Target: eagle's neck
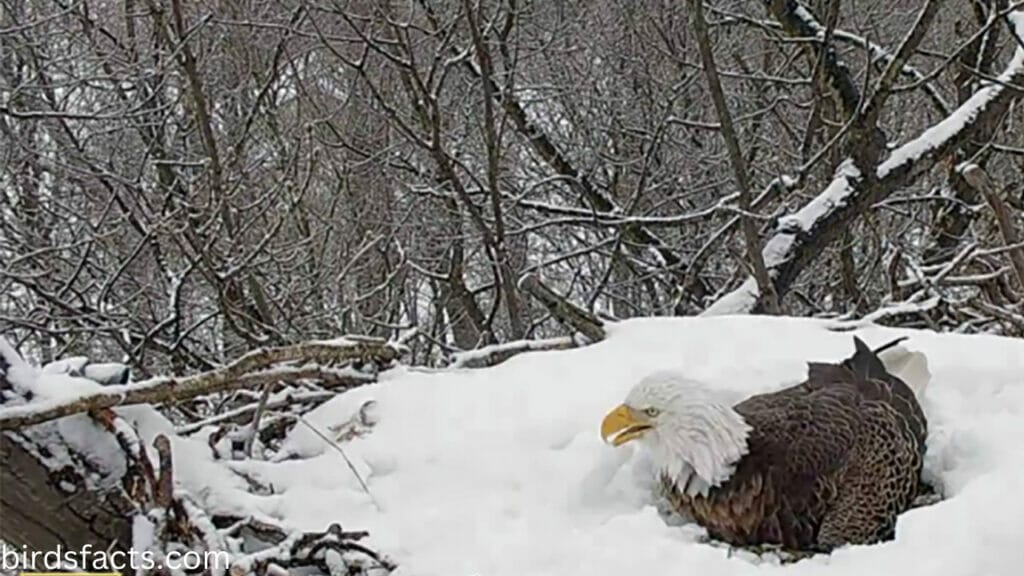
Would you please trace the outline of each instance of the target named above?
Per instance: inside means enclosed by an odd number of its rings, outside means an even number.
[[[748,437],[752,428],[732,407],[725,403],[705,402],[683,406],[673,411],[672,420],[656,430],[654,441],[655,458],[660,463],[662,474],[674,482],[678,490],[690,496],[707,495],[711,489],[718,487],[728,480],[735,471],[737,463],[748,453]]]

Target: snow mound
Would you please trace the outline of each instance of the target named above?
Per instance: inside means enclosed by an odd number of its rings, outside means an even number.
[[[245,497],[245,504],[289,526],[320,531],[333,522],[370,531],[372,542],[400,564],[399,574],[465,576],[676,574],[726,575],[819,574],[859,576],[863,574],[1012,575],[1024,570],[1024,341],[869,327],[852,332],[831,331],[827,322],[785,318],[721,317],[713,318],[635,320],[612,326],[607,341],[577,350],[527,353],[491,369],[436,371],[397,369],[383,374],[380,383],[356,389],[318,408],[307,420],[322,431],[349,418],[368,399],[376,400],[381,420],[369,435],[342,445],[369,485],[371,501],[340,456],[306,427],[297,427],[286,442],[292,460],[228,464],[274,490],[274,495]],[[703,543],[703,530],[693,525],[670,526],[658,515],[651,492],[653,472],[639,447],[610,448],[598,438],[601,419],[642,376],[657,370],[678,370],[742,398],[802,381],[808,360],[834,361],[852,354],[854,333],[874,347],[906,334],[905,349],[925,354],[931,381],[921,401],[931,424],[926,472],[947,499],[906,513],[898,523],[895,542],[845,549],[790,565]],[[207,473],[180,479],[197,489],[210,481]],[[224,501],[212,493],[208,504]]]

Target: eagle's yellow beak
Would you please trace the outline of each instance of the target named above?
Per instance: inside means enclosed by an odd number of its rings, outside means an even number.
[[[636,414],[631,408],[623,404],[611,411],[603,420],[601,430],[602,437],[606,442],[610,441],[615,447],[640,437],[652,427],[647,421],[645,416]]]

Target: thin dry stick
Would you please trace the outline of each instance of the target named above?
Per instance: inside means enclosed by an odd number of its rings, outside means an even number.
[[[263,390],[251,423],[250,428],[245,439],[244,451],[247,457],[251,458],[255,439],[259,433],[259,429],[262,416],[266,408],[274,382],[268,382],[263,386]]]
[[[308,428],[338,452],[342,457],[350,470],[357,479],[363,490],[368,496],[378,511],[383,512],[383,510],[378,502],[373,496],[364,480],[343,450],[338,444],[311,424],[301,416],[297,416],[297,420]]]
[[[1006,247],[1010,248],[1007,252],[1007,256],[1013,268],[1022,289],[1024,289],[1024,248],[1019,247],[1011,248],[1021,242],[1009,209],[984,170],[976,164],[970,164],[960,171],[967,183],[982,193],[991,209],[997,224],[998,229]]]

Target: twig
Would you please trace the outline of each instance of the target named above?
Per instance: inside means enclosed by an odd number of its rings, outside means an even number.
[[[569,337],[557,337],[540,340],[522,340],[493,345],[454,354],[449,368],[479,368],[497,365],[521,353],[530,351],[561,350],[575,347],[576,343]]]
[[[1005,246],[1009,247],[1017,245],[1017,247],[1009,250],[1007,254],[1022,290],[1024,290],[1024,248],[1019,247],[1020,239],[1009,209],[998,193],[984,169],[976,164],[969,164],[959,169],[967,183],[977,190],[982,193],[992,210]]]
[[[248,432],[244,441],[244,452],[247,457],[251,458],[256,436],[258,435],[261,419],[267,405],[272,387],[274,386],[274,382],[267,382],[264,386]]]
[[[370,491],[366,483],[344,451],[338,444],[311,424],[301,416],[297,416],[297,420],[308,428],[340,454],[350,470],[356,478],[363,490],[368,496],[378,511],[383,512],[381,507]]]

